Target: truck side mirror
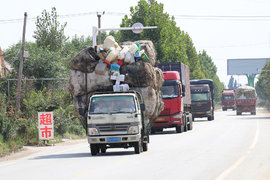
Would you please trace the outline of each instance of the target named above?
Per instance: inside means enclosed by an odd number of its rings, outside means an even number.
[[[88,116],[88,112],[85,112],[84,117],[86,120]]]
[[[140,107],[141,111],[145,111],[145,104],[140,104]]]
[[[185,90],[186,92],[185,86],[186,85],[182,84],[182,95],[184,98],[185,94]]]

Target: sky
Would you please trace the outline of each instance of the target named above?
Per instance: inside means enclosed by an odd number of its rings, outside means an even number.
[[[164,9],[170,16],[174,16],[178,27],[189,34],[192,39],[198,53],[205,49],[207,53],[211,57],[217,67],[217,74],[222,82],[227,85],[230,78],[227,74],[227,59],[250,58],[270,58],[270,0],[171,0],[157,0],[157,2],[164,4]],[[0,11],[0,47],[4,50],[16,43],[18,43],[22,38],[23,23],[24,11],[28,14],[26,33],[26,41],[34,41],[32,36],[35,29],[35,18],[40,15],[43,10],[51,11],[52,6],[56,8],[61,23],[67,22],[67,26],[64,33],[71,38],[76,34],[80,36],[82,35],[87,36],[92,35],[92,27],[98,25],[97,12],[106,12],[101,18],[101,28],[118,28],[125,13],[129,15],[130,6],[136,6],[139,0],[78,0],[74,1],[60,0],[10,0],[1,2]],[[239,80],[240,84],[247,84],[247,79],[243,76],[234,76],[235,80]]]

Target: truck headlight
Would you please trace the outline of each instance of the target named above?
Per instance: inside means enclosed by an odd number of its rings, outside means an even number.
[[[130,126],[128,130],[128,134],[138,134],[139,133],[139,129],[138,126]]]
[[[99,133],[97,129],[95,128],[89,128],[88,131],[89,131],[89,135],[99,135]]]
[[[174,118],[182,118],[181,115],[182,114],[178,114],[174,116],[172,117]]]

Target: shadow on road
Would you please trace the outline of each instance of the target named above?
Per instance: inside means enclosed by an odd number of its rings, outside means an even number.
[[[92,156],[95,157],[100,157],[115,156],[124,156],[129,155],[127,156],[133,155],[137,155],[133,152],[135,151],[118,151],[120,152],[113,151],[115,152],[111,152],[101,153],[96,156]],[[134,148],[129,148],[132,149]]]
[[[88,153],[78,153],[62,154],[55,154],[51,155],[39,156],[31,159],[31,160],[50,159],[60,159],[75,158],[80,158],[89,157],[91,156],[90,152]]]
[[[120,156],[131,155],[135,155],[134,151],[123,151],[115,152],[117,151],[112,152],[100,153],[95,156],[91,156],[90,150],[89,153],[77,153],[61,154],[57,154],[41,156],[36,157],[31,159],[32,160],[51,159],[64,159],[75,158],[79,158],[94,157],[92,158],[98,157],[115,156]],[[132,149],[131,147],[130,149]]]
[[[266,116],[262,117],[252,116],[247,116],[243,118],[240,119],[243,120],[247,119],[254,120],[270,120],[270,117]]]

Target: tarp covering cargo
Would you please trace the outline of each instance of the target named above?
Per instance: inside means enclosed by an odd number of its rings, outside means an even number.
[[[125,74],[126,76],[124,83],[126,83],[130,85],[132,87],[147,87],[149,86],[156,90],[160,90],[162,86],[163,80],[163,76],[162,72],[159,68],[155,68],[149,63],[145,63],[141,61],[140,61],[133,64],[123,65],[120,71],[122,73],[120,74]]]
[[[250,86],[241,86],[243,87],[239,87],[236,91],[236,99],[255,99],[257,96],[255,88],[254,88]]]
[[[152,119],[156,118],[163,109],[163,104],[160,90],[164,81],[162,71],[158,68],[152,66],[156,61],[156,52],[153,43],[149,41],[124,42],[125,46],[119,46],[114,40],[111,35],[104,44],[106,45],[99,45],[95,48],[89,47],[82,50],[71,60],[71,68],[69,84],[69,89],[74,98],[74,107],[77,114],[83,124],[86,128],[86,121],[85,114],[88,108],[88,99],[95,91],[113,91],[115,87],[116,81],[111,79],[113,74],[115,80],[120,74],[124,77],[124,81],[119,80],[118,84],[126,85],[130,87],[130,89],[139,91],[142,95],[144,99],[146,110],[145,115],[149,125]]]

